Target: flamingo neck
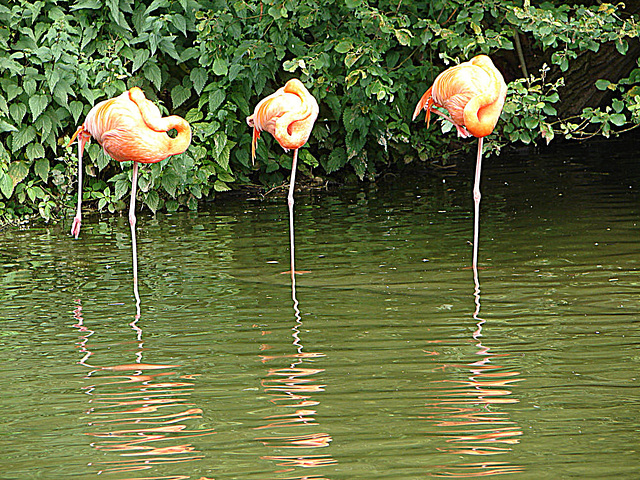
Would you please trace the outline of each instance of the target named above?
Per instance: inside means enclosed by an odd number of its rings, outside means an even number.
[[[130,99],[136,104],[145,123],[151,130],[158,132],[167,132],[174,129],[178,132],[175,138],[167,137],[165,144],[168,155],[174,155],[184,152],[190,144],[191,140],[191,129],[189,123],[185,120],[177,115],[173,115],[166,117],[161,117],[157,108],[151,101],[147,100],[141,89],[134,87],[128,91]]]
[[[490,78],[489,84],[482,94],[478,95],[470,100],[465,107],[463,112],[464,124],[468,131],[476,137],[481,138],[490,134],[493,130],[500,116],[506,96],[507,88],[501,74],[493,65],[489,58],[484,56],[479,56],[474,58],[471,62],[484,70]]]

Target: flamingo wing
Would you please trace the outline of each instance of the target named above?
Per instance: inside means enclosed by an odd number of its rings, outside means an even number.
[[[283,87],[259,102],[251,116],[247,117],[247,124],[253,128],[252,145],[252,160],[254,160],[257,141],[262,131],[266,131],[272,134],[282,147],[286,150],[299,148],[306,143],[319,111],[317,103],[315,99],[298,79],[292,79]]]

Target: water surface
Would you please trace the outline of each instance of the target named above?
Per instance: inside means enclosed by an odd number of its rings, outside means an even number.
[[[374,184],[296,194],[296,239],[298,276],[293,302],[290,277],[287,208],[284,196],[220,200],[199,212],[152,216],[139,212],[138,231],[141,317],[135,318],[129,233],[126,217],[87,216],[80,239],[74,242],[63,225],[4,230],[0,239],[1,296],[0,371],[2,421],[0,429],[0,478],[201,479],[395,479],[492,477],[526,479],[589,478],[638,478],[640,299],[640,174],[634,156],[576,147],[576,153],[492,158],[485,163],[480,239],[480,295],[474,295],[470,242],[472,235],[471,163],[435,176],[391,174]]]

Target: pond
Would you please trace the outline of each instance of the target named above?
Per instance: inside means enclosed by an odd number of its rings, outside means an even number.
[[[526,479],[591,478],[639,478],[640,378],[640,175],[635,147],[626,153],[616,146],[599,149],[575,144],[564,152],[493,157],[484,161],[477,291],[471,266],[473,224],[472,162],[429,175],[413,171],[385,176],[375,183],[296,193],[296,290],[292,291],[289,263],[288,215],[285,196],[222,199],[196,213],[138,214],[140,317],[133,298],[131,248],[126,217],[86,215],[79,240],[70,238],[67,224],[3,230],[0,237],[1,302],[0,307],[0,450],[0,479],[245,479],[398,479],[492,477]]]

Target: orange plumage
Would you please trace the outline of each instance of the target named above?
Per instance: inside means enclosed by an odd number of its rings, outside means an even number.
[[[291,79],[284,86],[260,101],[255,108],[253,115],[247,117],[247,124],[253,128],[252,149],[252,160],[255,160],[255,153],[256,145],[262,131],[270,132],[285,150],[295,150],[303,146],[307,141],[319,112],[319,108],[316,100],[298,79]]]
[[[82,180],[82,157],[85,144],[93,137],[103,148],[106,153],[117,161],[133,161],[132,184],[129,214],[132,242],[134,289],[138,319],[140,315],[140,299],[138,291],[135,201],[136,195],[138,167],[139,163],[155,163],[185,151],[191,143],[191,129],[189,124],[179,116],[162,117],[157,106],[147,99],[140,88],[134,87],[116,97],[100,102],[91,109],[84,122],[76,131],[70,140],[69,145],[78,137],[78,196],[77,211],[72,224],[71,233],[77,240],[81,226]],[[174,128],[178,134],[172,139],[166,132]]]
[[[304,145],[308,140],[319,112],[317,102],[299,79],[291,79],[280,89],[260,101],[255,108],[253,115],[246,118],[247,124],[253,129],[252,142],[252,161],[255,161],[256,145],[262,131],[268,131],[285,150],[294,150],[288,196],[290,231],[290,243],[292,284],[295,292],[295,255],[293,215],[294,200],[293,195],[298,155],[298,149]]]
[[[189,146],[191,139],[191,129],[189,124],[179,116],[162,117],[157,106],[147,99],[140,88],[134,87],[118,96],[101,102],[91,109],[82,125],[75,132],[69,143],[70,145],[78,137],[79,181],[78,206],[71,233],[78,239],[81,222],[82,157],[85,144],[93,137],[103,148],[106,153],[117,161],[134,161],[134,174],[137,174],[137,163],[155,163],[163,160],[170,156],[184,152]],[[178,134],[172,139],[166,132],[174,128]],[[132,180],[133,193],[135,196],[135,184]]]
[[[92,108],[76,135],[82,132],[88,133],[102,146],[107,154],[118,161],[133,161],[141,163],[156,163],[170,156],[184,152],[191,142],[191,130],[189,124],[179,116],[162,117],[157,106],[146,98],[141,89],[134,87],[121,95],[101,102]],[[179,134],[174,138],[169,137],[166,132],[174,128]]]
[[[431,107],[441,107],[446,109],[458,131],[459,135],[464,137],[470,134],[479,138],[489,135],[493,130],[500,116],[506,96],[507,88],[502,75],[495,67],[490,58],[485,55],[479,55],[468,61],[447,69],[437,76],[433,84],[422,97],[416,107],[413,116],[414,120],[422,109],[427,111],[426,118],[429,123],[431,112],[439,113]]]
[[[478,147],[473,195],[474,199],[474,234],[472,268],[477,282],[477,266],[479,227],[480,185],[483,138],[492,133],[501,114],[507,91],[507,87],[501,74],[487,55],[479,55],[468,61],[447,69],[439,74],[432,85],[421,98],[414,111],[413,120],[417,117],[421,110],[426,110],[426,120],[429,125],[431,112],[437,114],[454,124],[460,137],[468,137],[472,135],[478,138]],[[445,108],[451,117],[448,116],[434,107]]]

